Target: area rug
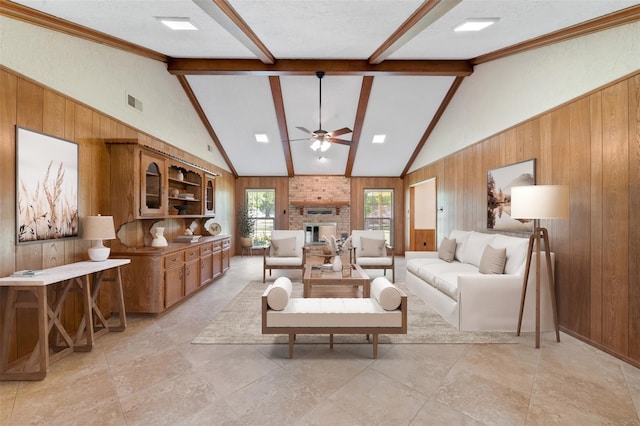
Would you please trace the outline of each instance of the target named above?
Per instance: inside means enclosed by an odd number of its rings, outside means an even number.
[[[285,335],[262,335],[261,330],[261,296],[268,285],[258,281],[251,281],[205,328],[191,343],[196,344],[287,344],[289,338]],[[419,298],[412,293],[401,283],[395,283],[408,295],[408,333],[404,335],[379,335],[379,343],[404,344],[417,344],[516,343],[515,333],[499,332],[469,332],[457,330],[445,321]],[[297,335],[296,340],[297,344],[312,343],[327,343],[327,336],[319,335]],[[334,335],[335,343],[368,343],[362,335]],[[294,283],[292,297],[302,297],[302,283]]]

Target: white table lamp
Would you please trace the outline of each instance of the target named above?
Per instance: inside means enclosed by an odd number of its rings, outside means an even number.
[[[534,219],[534,229],[529,241],[527,260],[522,292],[517,331],[517,335],[520,335],[526,291],[531,264],[534,241],[536,245],[536,306],[535,329],[536,348],[540,348],[540,281],[541,241],[544,242],[549,283],[556,336],[556,341],[560,341],[554,278],[550,254],[550,248],[547,229],[539,226],[539,219],[563,219],[569,217],[569,192],[567,186],[557,185],[535,185],[531,186],[524,186],[512,187],[511,196],[511,218],[516,219]]]
[[[116,238],[113,219],[113,216],[88,216],[83,219],[82,238],[87,240],[97,241],[88,251],[89,257],[92,261],[106,261],[110,253],[110,248],[103,245],[103,240]]]

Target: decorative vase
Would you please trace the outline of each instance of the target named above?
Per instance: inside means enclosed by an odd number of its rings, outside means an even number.
[[[342,261],[340,255],[337,255],[336,253],[336,257],[335,255],[332,266],[333,271],[335,271],[337,272],[342,270]]]
[[[176,175],[177,180],[182,181],[184,180],[184,175],[182,171],[180,170],[179,169]]]
[[[151,231],[151,236],[152,234],[153,238],[151,245],[153,247],[164,247],[168,245],[168,243],[166,239],[163,234],[164,234],[164,227],[154,227]]]

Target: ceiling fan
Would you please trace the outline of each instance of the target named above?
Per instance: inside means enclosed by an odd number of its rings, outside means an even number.
[[[303,127],[295,127],[298,129],[311,135],[309,138],[290,140],[292,141],[305,140],[309,140],[313,141],[310,147],[315,151],[320,150],[323,152],[329,149],[331,143],[346,145],[350,145],[351,141],[337,138],[337,137],[345,134],[352,133],[352,130],[346,127],[329,132],[321,128],[322,89],[322,79],[325,74],[322,70],[315,73],[319,80],[319,124],[317,130],[311,131]]]

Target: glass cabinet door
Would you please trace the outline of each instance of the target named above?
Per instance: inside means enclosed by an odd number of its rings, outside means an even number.
[[[141,189],[140,206],[140,216],[155,216],[164,215],[166,210],[163,194],[164,187],[163,172],[165,166],[163,158],[147,152],[141,151],[140,157],[141,161],[141,180],[140,185]]]
[[[209,175],[205,175],[204,201],[204,216],[215,216],[215,178]]]

